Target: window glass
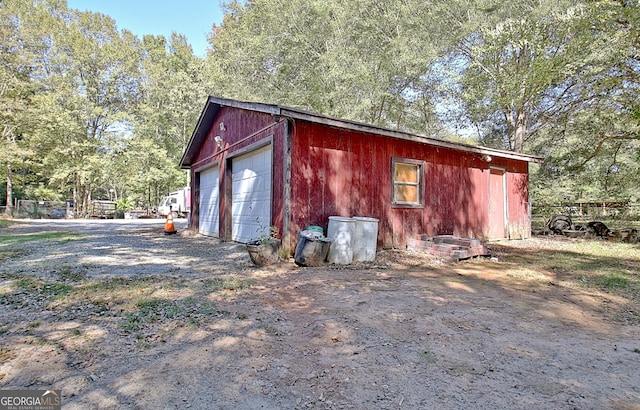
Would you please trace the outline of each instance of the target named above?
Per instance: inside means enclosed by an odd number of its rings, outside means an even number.
[[[419,198],[417,188],[416,186],[396,185],[396,192],[395,190],[396,195],[395,196],[396,202],[417,203],[419,202]]]
[[[409,182],[418,183],[418,169],[419,169],[418,165],[407,164],[401,163],[396,163],[395,172],[395,182]]]

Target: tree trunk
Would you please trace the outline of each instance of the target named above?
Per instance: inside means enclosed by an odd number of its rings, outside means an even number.
[[[87,206],[90,199],[90,192],[89,187],[85,186],[82,182],[82,177],[76,172],[74,176],[74,191],[73,195],[74,199],[74,208],[76,217],[80,218],[84,218],[87,214],[88,209]]]
[[[12,190],[13,192],[12,185],[12,172],[11,163],[7,160],[6,173],[6,204],[5,213],[8,217],[13,215],[13,199]]]
[[[516,126],[514,132],[514,143],[512,148],[515,152],[522,153],[524,148],[524,142],[526,134],[527,126],[527,116],[524,109],[517,111]]]
[[[527,129],[527,114],[524,108],[519,108],[511,109],[508,107],[503,110],[507,126],[508,140],[508,149],[515,152],[522,153],[524,149],[524,145]]]
[[[74,217],[77,218],[81,217],[80,212],[80,200],[77,188],[77,185],[75,181],[75,177],[74,176],[73,192],[72,196],[74,205],[73,204],[74,212]]]

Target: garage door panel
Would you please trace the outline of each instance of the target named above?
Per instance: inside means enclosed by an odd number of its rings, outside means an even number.
[[[199,232],[204,235],[211,236],[219,236],[219,172],[217,168],[201,172],[200,179],[200,202],[199,225]]]
[[[267,146],[235,159],[232,163],[232,240],[245,243],[252,239],[269,233],[269,228],[271,224],[271,182],[272,176],[271,165],[272,161],[271,154],[271,146]]]

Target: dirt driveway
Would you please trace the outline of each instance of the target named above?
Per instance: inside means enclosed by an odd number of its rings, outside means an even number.
[[[615,324],[606,314],[606,306],[617,303],[615,299],[553,281],[533,281],[506,273],[504,260],[483,259],[452,264],[434,262],[420,255],[397,251],[382,251],[375,262],[344,267],[299,268],[289,261],[270,269],[253,268],[242,246],[204,237],[163,236],[161,221],[74,223],[73,221],[20,223],[0,230],[0,236],[9,233],[16,239],[0,245],[0,389],[62,389],[64,409],[114,408],[281,409],[471,409],[640,409],[640,326]],[[75,233],[44,235],[55,230]]]

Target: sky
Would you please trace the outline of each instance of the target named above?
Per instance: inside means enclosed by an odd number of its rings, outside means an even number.
[[[206,39],[214,22],[221,24],[223,15],[219,0],[67,0],[68,7],[75,10],[98,12],[112,17],[116,22],[118,29],[128,29],[140,38],[145,34],[162,35],[169,38],[172,32],[184,34],[193,48],[194,54],[201,57],[205,56],[208,44]]]

